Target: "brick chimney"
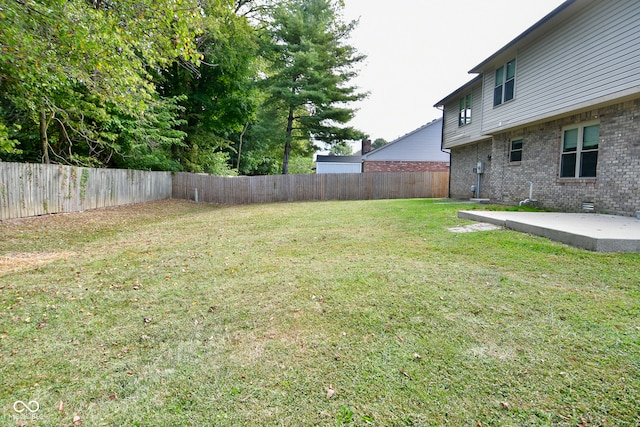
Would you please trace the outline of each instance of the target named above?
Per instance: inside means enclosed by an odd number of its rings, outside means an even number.
[[[362,140],[362,145],[361,154],[363,155],[371,151],[371,149],[372,145],[371,140]]]

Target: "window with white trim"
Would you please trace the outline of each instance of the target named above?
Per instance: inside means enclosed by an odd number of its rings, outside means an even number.
[[[522,158],[523,146],[523,139],[519,139],[515,140],[512,140],[510,144],[509,159],[509,163],[517,163],[521,162]]]
[[[471,94],[468,94],[467,96],[460,98],[459,107],[459,126],[463,126],[467,124],[471,123]]]
[[[583,178],[596,177],[599,143],[600,123],[591,123],[578,126],[567,127],[563,129],[563,134],[560,173],[560,178]]]
[[[496,69],[495,73],[494,96],[494,101],[493,105],[496,106],[513,99],[515,94],[516,59],[515,58]]]

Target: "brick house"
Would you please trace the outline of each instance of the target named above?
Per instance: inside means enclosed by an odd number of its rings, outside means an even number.
[[[445,153],[441,148],[442,124],[442,118],[439,118],[381,147],[371,151],[367,150],[367,146],[363,143],[362,160],[362,169],[363,173],[376,172],[447,172],[449,168],[449,156],[448,149]]]
[[[541,207],[573,212],[585,210],[632,216],[640,209],[640,30],[640,0],[568,0],[470,71],[476,77],[438,102],[435,106],[443,109],[442,147],[451,150],[450,196],[455,198],[482,197],[497,203],[513,204],[533,202]]]

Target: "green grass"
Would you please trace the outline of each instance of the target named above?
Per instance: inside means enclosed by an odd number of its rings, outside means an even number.
[[[457,218],[457,209],[470,207],[431,200],[301,203],[224,207],[173,201],[0,223],[0,296],[0,425],[71,426],[75,420],[86,426],[340,426],[638,426],[640,422],[640,254],[599,254],[576,249],[541,238],[504,230],[463,234],[448,233],[447,228],[471,223]],[[37,401],[41,407],[33,416],[13,411],[15,401]]]

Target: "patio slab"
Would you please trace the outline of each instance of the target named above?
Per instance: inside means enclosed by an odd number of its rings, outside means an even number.
[[[472,211],[458,211],[458,217],[460,218],[489,223],[514,230],[544,237],[573,246],[597,252],[640,252],[640,220],[634,217],[626,217],[610,215],[587,213],[526,212],[515,212],[481,211],[476,210]]]

